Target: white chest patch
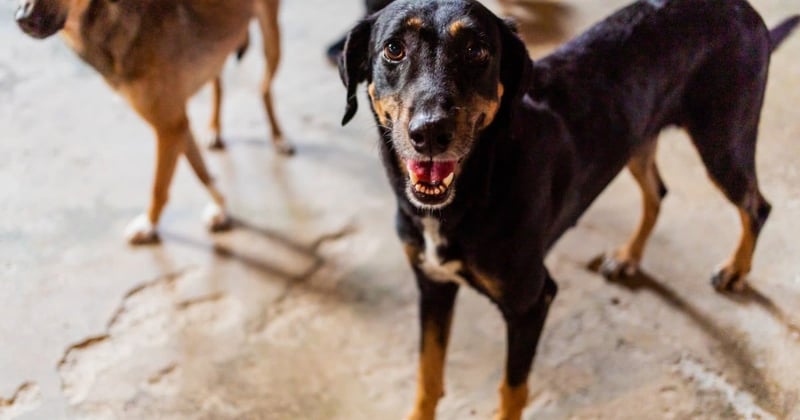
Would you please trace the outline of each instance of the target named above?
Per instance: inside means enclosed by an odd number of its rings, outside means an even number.
[[[438,251],[441,246],[447,245],[446,239],[441,236],[440,229],[440,224],[438,220],[433,218],[427,217],[422,220],[423,228],[423,235],[425,247],[424,252],[420,257],[420,269],[433,280],[439,282],[454,282],[463,285],[468,285],[467,281],[458,272],[463,268],[463,264],[460,260],[443,261]]]

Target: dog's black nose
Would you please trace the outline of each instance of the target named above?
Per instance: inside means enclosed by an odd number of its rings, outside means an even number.
[[[432,157],[446,151],[453,139],[454,124],[453,119],[449,117],[443,112],[435,113],[424,113],[414,116],[409,123],[409,135],[411,143],[415,150],[420,153],[430,153]]]
[[[28,20],[31,16],[33,14],[34,4],[33,0],[25,0],[20,3],[15,15],[16,22],[22,22]]]

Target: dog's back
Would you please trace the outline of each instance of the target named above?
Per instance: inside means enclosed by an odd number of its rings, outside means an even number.
[[[621,10],[535,65],[529,93],[535,100],[545,103],[566,122],[576,151],[576,166],[590,169],[579,171],[573,184],[579,192],[560,213],[551,235],[551,243],[575,221],[626,164],[642,188],[645,199],[645,216],[641,229],[608,265],[608,273],[616,275],[621,267],[635,267],[641,257],[645,241],[654,226],[661,200],[667,191],[655,163],[656,139],[663,128],[673,125],[685,128],[698,151],[713,182],[740,211],[744,232],[734,256],[715,274],[714,285],[721,290],[741,286],[744,275],[749,271],[755,242],[771,208],[759,190],[755,168],[755,148],[771,53],[800,21],[795,16],[769,32],[758,13],[744,0],[717,1],[709,0],[651,0],[638,2]]]
[[[618,12],[536,64],[531,93],[534,98],[546,100],[550,106],[568,120],[570,126],[610,142],[606,146],[630,148],[638,142],[652,138],[666,125],[686,123],[682,107],[685,103],[685,93],[712,81],[704,78],[714,78],[738,69],[748,72],[752,78],[763,79],[770,50],[769,34],[761,18],[745,1],[678,0],[652,1],[638,2]],[[591,159],[597,159],[597,153],[619,156],[618,151],[605,148],[585,151]],[[642,115],[648,118],[630,118]]]
[[[712,108],[710,101],[730,102],[747,95],[752,97],[750,106],[760,109],[771,47],[769,33],[760,16],[745,0],[720,2],[709,0],[638,1],[619,11],[541,61],[536,62],[529,93],[535,99],[545,102],[564,119],[571,130],[581,164],[602,162],[606,169],[581,181],[596,185],[578,206],[584,209],[626,163],[635,149],[655,138],[664,127],[671,125],[687,127],[695,123],[690,117],[698,114],[698,108]]]
[[[136,79],[143,78],[154,72],[160,73],[158,79],[172,79],[172,88],[193,92],[218,73],[227,55],[244,41],[246,34],[247,23],[252,17],[252,0],[190,0],[174,1],[152,0],[146,1],[120,0],[116,2],[92,2],[87,8],[71,10],[68,18],[69,22],[62,33],[70,46],[86,61],[100,72],[112,86],[117,87]],[[174,76],[167,76],[171,70]]]

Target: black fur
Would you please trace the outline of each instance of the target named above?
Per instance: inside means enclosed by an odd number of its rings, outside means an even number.
[[[643,0],[621,10],[538,62],[531,61],[522,42],[506,24],[472,0],[399,1],[360,23],[349,36],[340,68],[348,92],[345,124],[356,111],[355,85],[362,82],[375,83],[376,96],[399,95],[405,99],[402,105],[411,115],[420,112],[415,102],[423,86],[453,85],[441,94],[456,98],[456,107],[469,105],[457,100],[500,81],[506,89],[493,123],[478,133],[459,165],[452,202],[431,212],[410,201],[401,153],[403,121],[379,127],[381,157],[398,202],[397,231],[402,241],[412,249],[425,250],[423,218],[436,219],[446,243],[434,251],[444,262],[463,261],[459,275],[498,305],[508,324],[509,348],[506,375],[510,387],[525,383],[549,304],[557,290],[543,262],[547,252],[624,167],[639,148],[655,140],[664,127],[677,126],[687,128],[711,176],[732,202],[752,216],[761,229],[770,208],[758,191],[754,164],[755,142],[771,53],[799,22],[796,16],[769,32],[758,14],[744,0]],[[446,32],[432,30],[415,35],[400,31],[398,25],[413,15],[441,30],[443,9],[452,14],[451,18],[472,17],[493,55],[482,73],[447,64],[458,51],[450,48]],[[389,67],[379,53],[390,34],[408,43],[408,60]],[[424,303],[433,298],[427,295],[438,282],[424,271],[419,259],[411,258]],[[421,305],[423,319],[432,316],[430,305]],[[432,45],[429,50],[416,46],[418,42]],[[440,61],[416,56],[417,51]],[[486,277],[496,282],[487,286]],[[659,184],[660,195],[667,189]]]

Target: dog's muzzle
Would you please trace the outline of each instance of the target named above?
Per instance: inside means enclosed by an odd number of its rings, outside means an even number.
[[[55,13],[49,12],[43,9],[36,0],[23,0],[16,11],[15,18],[19,27],[27,34],[32,37],[39,39],[43,39],[53,35],[63,28],[66,19]]]

